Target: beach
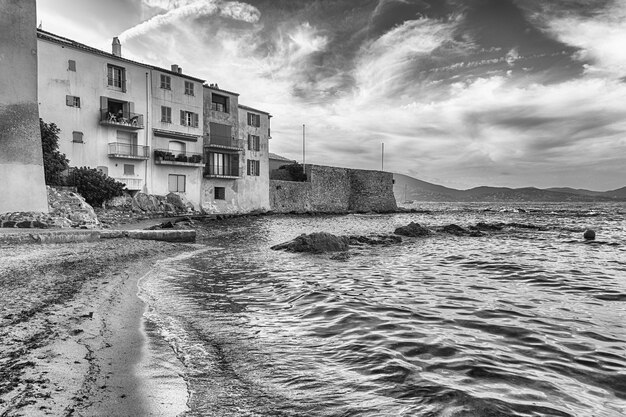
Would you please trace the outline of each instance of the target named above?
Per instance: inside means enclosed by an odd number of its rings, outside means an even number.
[[[137,283],[158,260],[172,256],[195,247],[191,245],[124,239],[115,239],[84,243],[17,245],[0,245],[0,379],[0,416],[78,415],[84,416],[176,415],[186,410],[187,392],[185,382],[172,364],[176,362],[173,352],[157,347],[146,338],[142,317],[145,309],[144,303],[137,295]],[[156,368],[152,365],[160,360],[170,365]]]

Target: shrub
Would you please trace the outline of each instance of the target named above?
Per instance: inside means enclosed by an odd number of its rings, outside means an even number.
[[[116,181],[102,172],[92,168],[82,167],[80,168],[75,168],[69,178],[69,183],[77,188],[78,193],[82,195],[88,203],[94,207],[100,207],[106,201],[114,197],[121,196],[126,185]]]
[[[40,118],[40,125],[45,181],[46,185],[64,185],[64,177],[62,174],[69,167],[66,155],[58,151],[58,145],[60,129],[53,123],[46,123]]]
[[[281,169],[287,170],[290,176],[292,181],[304,182],[307,181],[307,176],[302,165],[296,162],[292,164],[279,167]]]

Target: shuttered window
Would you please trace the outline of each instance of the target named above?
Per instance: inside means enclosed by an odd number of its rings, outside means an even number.
[[[180,175],[170,174],[168,177],[168,188],[169,192],[185,192],[185,185],[186,179],[185,175]]]
[[[171,88],[171,77],[167,75],[163,74],[161,74],[160,77],[160,88],[170,90]]]
[[[259,151],[260,149],[260,137],[256,135],[248,135],[248,150]]]
[[[166,123],[172,123],[171,108],[166,106],[161,106],[161,122]]]
[[[83,132],[77,131],[73,131],[72,134],[73,142],[76,143],[83,143]]]
[[[74,60],[68,60],[68,70],[71,71],[75,72],[76,70],[76,61]]]
[[[194,85],[192,82],[186,81],[185,82],[185,94],[188,95],[194,96]]]
[[[247,113],[248,124],[249,126],[260,127],[260,116],[257,114],[251,113]]]
[[[180,112],[180,121],[181,125],[186,126],[194,127],[198,127],[199,121],[198,115],[199,114],[182,110]]]
[[[68,95],[66,95],[66,104],[67,106],[80,108],[80,97]]]
[[[134,172],[135,165],[133,164],[124,164],[123,169],[124,167],[124,175],[135,175],[135,170]]]
[[[247,175],[252,176],[259,176],[260,174],[260,161],[256,160],[247,160]]]

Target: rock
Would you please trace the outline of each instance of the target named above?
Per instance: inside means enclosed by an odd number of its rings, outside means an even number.
[[[499,231],[503,229],[503,225],[500,223],[489,223],[479,222],[474,226],[470,226],[471,231],[472,230],[491,231]]]
[[[115,197],[105,202],[105,207],[108,208],[120,210],[128,210],[132,208],[133,199],[130,195],[125,193],[121,196]]]
[[[340,253],[333,255],[329,258],[332,260],[347,260],[350,258],[350,254],[347,252],[340,252]]]
[[[167,202],[174,206],[176,209],[176,211],[183,212],[187,212],[189,202],[183,194],[177,193],[171,193],[167,194],[166,199],[167,197]]]
[[[155,212],[159,211],[159,206],[156,202],[156,200],[149,195],[141,192],[139,192],[133,197],[132,204],[132,208],[138,208],[142,211],[147,212]]]
[[[393,235],[372,235],[368,236],[349,236],[350,245],[385,245],[401,243],[403,239],[399,236]]]
[[[595,240],[596,234],[594,230],[588,229],[584,231],[583,238],[586,240]]]
[[[422,237],[427,236],[431,234],[430,230],[414,222],[412,222],[406,226],[403,226],[395,229],[394,234],[411,237]]]
[[[319,233],[303,234],[294,239],[294,240],[270,247],[274,250],[285,250],[291,252],[308,252],[317,253],[332,252],[347,251],[350,241],[348,237],[342,236],[336,236],[329,233],[321,232]]]
[[[443,226],[441,229],[442,232],[450,234],[457,236],[465,236],[470,234],[470,231],[463,228],[455,224],[448,224],[450,225]]]

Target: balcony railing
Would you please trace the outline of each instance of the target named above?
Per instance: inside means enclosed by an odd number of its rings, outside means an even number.
[[[143,187],[143,179],[127,178],[114,178],[115,180],[124,184],[125,184],[127,189],[130,190],[141,190]]]
[[[235,139],[234,137],[218,135],[214,134],[209,134],[209,142],[208,146],[218,148],[225,149],[240,150],[244,150],[244,141],[240,139]]]
[[[100,124],[126,128],[135,130],[144,128],[143,115],[129,112],[118,112],[116,113],[112,112],[108,109],[101,109],[100,113]]]
[[[203,177],[218,178],[236,178],[240,177],[239,170],[239,166],[219,166],[207,165],[204,170]]]
[[[115,143],[109,143],[108,156],[111,157],[131,159],[149,159],[149,146],[142,146],[125,143],[113,142]]]
[[[154,160],[155,164],[170,165],[197,166],[204,167],[202,155],[203,154],[190,152],[181,152],[164,149],[156,149],[154,152]]]

